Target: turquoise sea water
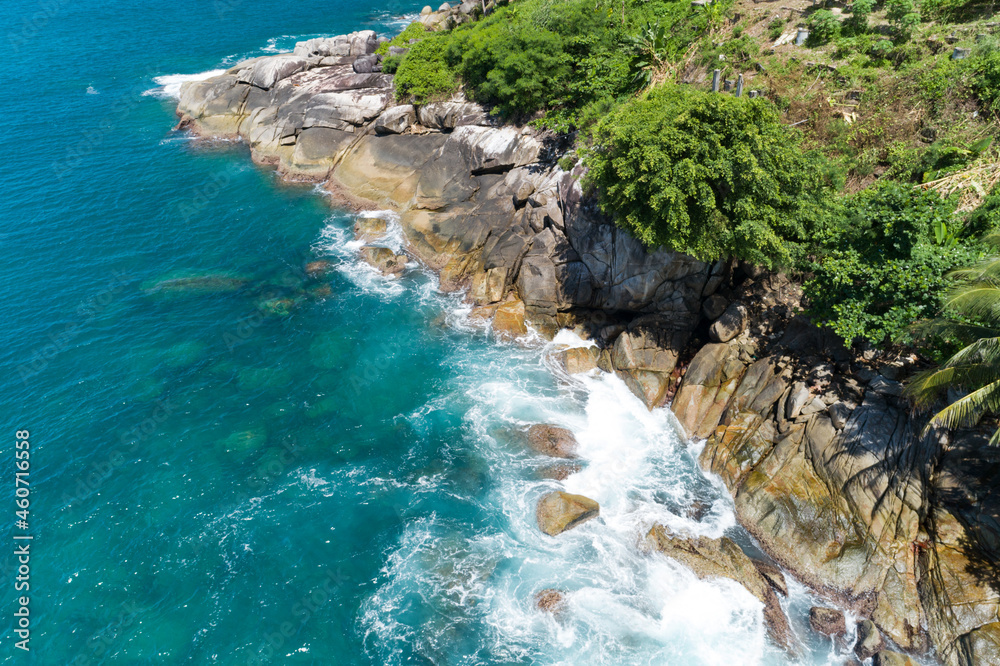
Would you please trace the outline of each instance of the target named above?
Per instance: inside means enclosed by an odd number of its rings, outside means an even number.
[[[387,280],[357,263],[350,231],[354,218],[331,207],[314,186],[281,183],[272,172],[253,166],[240,144],[199,144],[171,130],[177,78],[230,65],[245,57],[288,49],[299,39],[365,28],[396,30],[421,4],[322,2],[84,2],[7,0],[2,16],[9,54],[0,64],[8,122],[2,141],[0,236],[6,259],[0,279],[5,317],[0,348],[3,377],[3,539],[3,663],[57,664],[742,664],[787,662],[764,639],[760,605],[735,583],[698,581],[688,572],[635,546],[655,520],[697,533],[740,537],[725,493],[696,469],[696,452],[679,439],[666,411],[648,413],[616,378],[561,376],[549,359],[556,346],[535,341],[499,345],[466,322],[461,296],[440,294],[434,277],[415,265],[399,280]],[[516,431],[535,421],[571,427],[581,443],[585,469],[561,483],[541,479],[537,471],[549,462],[527,453]],[[539,495],[561,487],[599,499],[603,517],[556,539],[542,536],[533,521]],[[14,649],[14,534],[31,533],[31,652]],[[31,430],[30,528],[14,529],[14,433]],[[551,586],[568,591],[568,610],[558,620],[533,608],[533,594]],[[805,663],[835,663],[826,644],[811,644]],[[696,499],[712,506],[700,523],[687,516]],[[800,618],[810,599],[798,588],[791,603]],[[312,261],[330,262],[324,275],[307,275],[304,267]],[[564,333],[558,342],[582,344]]]

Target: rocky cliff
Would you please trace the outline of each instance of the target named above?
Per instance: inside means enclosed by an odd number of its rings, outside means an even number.
[[[182,126],[207,137],[241,138],[257,162],[274,165],[289,178],[320,181],[346,204],[398,211],[411,254],[440,273],[443,290],[465,290],[478,307],[473,316],[492,321],[498,336],[524,333],[526,320],[544,333],[575,325],[595,339],[601,349],[569,350],[563,359],[570,371],[604,370],[618,373],[651,409],[669,401],[683,428],[694,439],[707,439],[700,457],[705,468],[720,476],[733,495],[738,517],[769,555],[810,586],[867,618],[900,649],[922,654],[933,649],[946,664],[1000,664],[997,497],[986,481],[1000,472],[1000,460],[971,433],[921,436],[922,422],[910,414],[897,381],[905,366],[865,367],[828,334],[790,315],[788,280],[721,262],[711,265],[665,250],[652,252],[597,213],[580,184],[581,167],[566,172],[555,163],[557,138],[527,128],[496,125],[484,109],[461,98],[417,107],[395,104],[391,76],[381,73],[375,33],[360,33],[299,43],[293,53],[254,59],[209,80],[184,84],[178,109]],[[703,545],[701,559],[730,562],[733,572],[750,569],[722,543]],[[754,574],[754,588],[772,611],[771,624],[782,632],[773,591]],[[684,355],[695,335],[715,341],[698,349],[680,382]],[[462,9],[425,14],[428,25],[464,20]],[[671,542],[659,532],[650,538],[662,548]]]

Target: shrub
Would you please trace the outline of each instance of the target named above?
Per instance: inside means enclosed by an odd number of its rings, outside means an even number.
[[[817,322],[827,324],[848,343],[861,338],[877,344],[893,341],[912,341],[910,326],[916,320],[936,315],[950,283],[945,274],[953,268],[974,262],[978,257],[978,243],[972,239],[960,237],[961,222],[954,214],[955,202],[939,198],[933,191],[924,191],[902,184],[889,182],[858,194],[847,202],[845,215],[841,223],[824,231],[818,238],[822,257],[814,266],[814,276],[803,286],[810,303],[810,313]]]
[[[919,24],[921,19],[919,11],[914,0],[886,0],[885,4],[887,9],[886,14],[886,18],[893,27],[897,37],[902,40],[908,40],[914,28]]]
[[[822,9],[813,13],[807,20],[807,24],[809,31],[809,45],[816,46],[825,44],[836,38],[840,32],[840,22],[836,15],[828,10]]]
[[[433,33],[412,46],[410,50],[398,64],[395,77],[396,94],[399,99],[411,99],[418,104],[447,97],[457,90],[458,82],[446,59],[452,33]]]
[[[663,246],[707,260],[731,256],[770,266],[789,264],[812,224],[825,191],[814,162],[800,150],[797,135],[782,125],[773,106],[763,98],[751,99],[709,93],[682,86],[667,85],[653,90],[645,97],[634,99],[608,115],[598,124],[594,134],[595,145],[588,154],[588,185],[597,189],[602,209],[648,246]]]
[[[992,43],[984,47],[977,48],[972,58],[968,62],[972,72],[971,83],[972,88],[978,98],[989,111],[996,113],[1000,110],[1000,51]]]
[[[876,0],[855,0],[852,5],[851,14],[844,22],[844,28],[847,33],[852,34],[861,34],[867,32],[869,28],[868,21],[870,15],[875,8]]]

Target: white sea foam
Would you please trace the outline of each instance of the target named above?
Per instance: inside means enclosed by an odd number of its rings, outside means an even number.
[[[87,94],[92,95],[97,95],[101,93],[91,85],[87,87],[86,92]]]
[[[158,87],[145,91],[142,95],[172,98],[179,98],[182,84],[191,81],[201,81],[225,73],[226,69],[215,69],[195,74],[176,74],[154,77],[153,81]]]
[[[376,269],[360,259],[358,252],[365,245],[373,245],[390,248],[397,254],[402,253],[405,242],[398,215],[391,210],[362,212],[357,218],[369,218],[373,217],[385,220],[387,224],[387,234],[379,239],[368,242],[355,239],[351,225],[341,217],[332,217],[321,231],[319,240],[314,244],[313,249],[318,255],[337,260],[337,270],[347,277],[350,281],[363,290],[387,298],[395,298],[405,293],[406,289],[397,276],[386,276]],[[417,268],[417,263],[413,262],[407,266],[411,269]]]

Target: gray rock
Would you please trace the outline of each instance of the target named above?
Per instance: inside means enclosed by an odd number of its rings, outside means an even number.
[[[468,0],[460,5],[458,9],[462,14],[467,15],[473,15],[477,10],[481,10],[481,6],[480,3]]]
[[[431,6],[424,6],[421,11],[420,14],[421,16],[425,16],[429,15],[433,13],[433,10]]]
[[[801,416],[810,416],[814,414],[823,412],[827,410],[826,404],[820,398],[814,398],[809,402],[803,406],[799,414]]]
[[[842,430],[846,424],[852,410],[847,404],[842,401],[838,401],[829,407],[829,412],[831,421],[835,428]]]
[[[886,646],[884,639],[879,631],[871,620],[864,620],[857,625],[857,640],[854,649],[856,656],[863,661],[871,658],[877,653],[883,650]]]
[[[411,127],[416,121],[416,113],[413,105],[400,105],[385,110],[376,120],[374,126],[375,132],[381,135],[390,134],[401,134]]]
[[[727,299],[719,294],[713,294],[704,301],[702,308],[702,313],[708,320],[713,321],[717,320],[725,311],[729,303]]]
[[[379,56],[372,54],[357,57],[353,64],[353,70],[357,73],[371,73],[381,71],[379,64]]]
[[[449,11],[453,8],[452,7],[449,3],[446,2],[439,6],[438,11],[441,12],[445,12]]]
[[[409,52],[410,49],[396,46],[390,46],[387,53],[391,56],[400,56],[404,55]]]
[[[740,303],[734,302],[728,306],[723,314],[713,324],[708,333],[714,342],[728,342],[742,333],[745,329],[748,323],[748,312],[745,306]]]
[[[796,382],[793,386],[786,403],[786,410],[785,415],[787,419],[792,420],[798,417],[804,407],[810,400],[811,395],[804,382]]]
[[[476,104],[465,102],[434,102],[421,106],[418,110],[418,117],[421,125],[431,129],[450,130],[467,125],[488,125],[488,115],[482,107]]]
[[[535,189],[534,184],[529,181],[523,181],[518,187],[514,195],[514,200],[515,206],[520,207],[524,206]]]
[[[888,380],[879,375],[872,379],[869,384],[869,388],[883,395],[896,396],[901,396],[903,392],[903,386],[899,382]]]
[[[237,81],[244,83],[269,91],[276,83],[290,76],[307,68],[309,63],[305,59],[291,55],[279,55],[254,61],[252,65],[239,71],[237,75]]]

